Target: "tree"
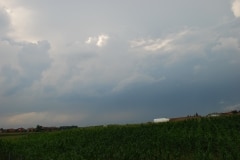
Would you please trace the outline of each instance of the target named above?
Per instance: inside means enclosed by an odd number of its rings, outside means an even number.
[[[238,113],[237,110],[233,110],[233,111],[230,112],[234,114]]]
[[[36,132],[39,132],[43,130],[43,127],[41,125],[37,125],[36,128]]]

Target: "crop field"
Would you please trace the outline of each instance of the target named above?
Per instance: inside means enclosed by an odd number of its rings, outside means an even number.
[[[63,131],[49,132],[45,132],[36,134],[32,133],[21,135],[14,138],[6,138],[0,137],[0,159],[3,160],[155,160],[164,159],[175,160],[180,159],[184,160],[197,159],[202,160],[206,159],[215,160],[224,160],[228,159],[233,160],[240,159],[240,118],[239,114],[234,116],[226,116],[207,118],[201,118],[175,122],[168,122],[156,124],[151,123],[130,125],[116,125],[100,126],[80,128]]]

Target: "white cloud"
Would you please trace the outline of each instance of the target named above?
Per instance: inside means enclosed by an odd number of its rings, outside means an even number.
[[[143,39],[134,40],[130,41],[130,47],[133,48],[142,46],[146,44],[148,42],[142,38]]]
[[[175,64],[176,62],[180,62],[183,60],[189,59],[193,57],[203,57],[204,53],[205,53],[203,50],[205,43],[202,42],[203,40],[206,41],[208,35],[202,30],[187,29],[183,29],[182,31],[174,33],[167,34],[166,36],[153,39],[148,38],[144,38],[133,40],[129,42],[130,44],[131,50],[133,53],[137,53],[142,55],[149,56],[146,54],[151,54],[151,53],[155,54],[150,56],[158,56],[158,57],[162,64],[167,65],[167,66]]]
[[[109,36],[105,35],[99,35],[98,38],[98,40],[96,44],[98,47],[102,47],[102,46],[106,45],[107,41],[109,38]]]
[[[102,47],[106,45],[109,38],[109,36],[107,35],[101,34],[101,35],[94,37],[88,37],[88,39],[84,42],[87,44],[93,44],[97,46],[98,47]]]
[[[234,2],[232,4],[232,10],[233,12],[235,17],[240,17],[240,0],[234,0]]]
[[[144,46],[144,49],[147,51],[156,51],[161,49],[162,50],[166,51],[171,49],[170,41],[171,42],[174,40],[170,39],[163,40],[158,39],[156,40],[151,44]]]
[[[97,41],[97,38],[95,37],[89,37],[85,42],[86,44],[90,44]]]
[[[134,49],[134,48],[139,49],[146,51],[153,52],[160,51],[164,51],[164,52],[172,50],[175,48],[175,41],[176,41],[182,38],[183,36],[188,34],[189,32],[188,30],[184,30],[178,33],[170,34],[163,38],[158,38],[154,39],[148,38],[143,38],[130,41],[130,47]]]
[[[33,11],[28,8],[25,7],[16,3],[14,2],[16,1],[2,1],[1,0],[0,5],[4,6],[5,10],[8,15],[10,23],[10,29],[7,34],[14,39],[16,40],[14,41],[20,41],[35,42],[37,41],[37,37],[36,37],[31,33],[30,33],[33,21],[34,20],[33,15]]]
[[[160,50],[165,51],[166,51],[171,49],[171,45],[170,43],[174,40],[172,39],[146,39],[146,40],[142,38],[143,39],[139,39],[130,41],[130,47],[133,48],[141,48],[146,51],[152,51],[152,52]]]

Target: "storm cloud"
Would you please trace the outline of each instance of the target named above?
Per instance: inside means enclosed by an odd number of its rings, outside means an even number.
[[[227,2],[223,0],[203,1],[194,2],[186,0],[180,2],[174,1],[156,1],[150,2],[142,1],[120,2],[102,1],[80,2],[75,0],[70,2],[63,1],[51,2],[45,0],[39,1],[14,0],[10,2],[0,0],[0,122],[0,127],[33,127],[39,124],[47,126],[52,125],[77,125],[81,126],[116,123],[137,123],[150,121],[158,117],[175,117],[198,113],[204,115],[213,112],[220,112],[239,108],[240,82],[240,21],[238,13],[238,1]]]

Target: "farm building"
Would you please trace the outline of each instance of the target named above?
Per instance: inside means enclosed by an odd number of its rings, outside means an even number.
[[[18,132],[26,132],[27,130],[23,128],[19,128],[14,131]]]
[[[152,121],[155,123],[167,122],[171,119],[168,118],[157,118]]]
[[[208,117],[216,117],[221,115],[218,113],[211,113],[206,116]]]

